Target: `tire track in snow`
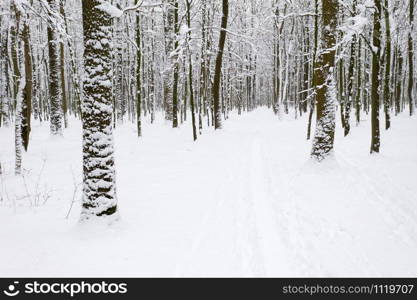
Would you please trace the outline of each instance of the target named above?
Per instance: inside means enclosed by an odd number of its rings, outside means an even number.
[[[195,263],[204,259],[203,255],[211,250],[216,251],[224,248],[224,259],[227,263],[225,276],[237,274],[245,276],[259,276],[265,274],[263,263],[259,248],[254,216],[251,205],[248,181],[250,174],[250,167],[247,161],[250,154],[250,138],[246,137],[236,144],[224,151],[221,176],[209,184],[216,184],[217,192],[213,194],[213,204],[208,211],[203,214],[201,223],[197,226],[188,251],[176,265],[175,274],[179,276],[192,273]]]
[[[297,275],[320,274],[322,268],[312,263],[306,253],[311,251],[311,246],[308,246],[307,243],[302,235],[304,231],[302,227],[305,222],[302,218],[298,204],[297,197],[295,192],[297,188],[297,178],[302,174],[300,169],[289,181],[286,193],[286,198],[280,207],[286,212],[286,225],[288,232],[288,240],[289,246],[293,251],[292,256],[294,257],[292,260],[294,271]],[[297,261],[297,265],[293,263]]]
[[[261,251],[262,258],[259,260],[263,261],[265,271],[267,276],[271,276],[278,273],[282,274],[287,272],[291,269],[287,263],[288,259],[288,254],[283,244],[282,234],[279,230],[277,222],[278,217],[272,203],[272,193],[271,184],[272,180],[270,170],[268,166],[271,161],[267,159],[265,148],[265,141],[266,137],[262,136],[261,132],[255,132],[251,146],[250,173],[250,182],[249,189],[251,205],[255,218],[255,224],[258,234],[258,241]]]
[[[259,242],[259,233],[256,216],[254,213],[254,208],[251,188],[253,187],[252,178],[252,152],[253,134],[247,134],[241,146],[234,151],[235,161],[233,181],[237,188],[234,196],[235,202],[235,209],[237,233],[236,240],[240,255],[241,262],[246,274],[253,276],[265,276],[265,264]],[[241,169],[241,172],[235,172]]]
[[[194,272],[196,263],[206,263],[205,259],[209,259],[207,256],[210,251],[215,251],[221,248],[227,249],[229,252],[233,249],[237,248],[235,239],[236,237],[236,229],[233,225],[236,223],[234,214],[227,213],[233,210],[229,206],[233,204],[229,189],[230,181],[232,170],[228,164],[223,164],[224,168],[221,178],[218,178],[213,182],[208,183],[212,186],[216,186],[216,192],[214,192],[212,197],[213,203],[207,211],[202,215],[200,223],[190,230],[194,231],[192,240],[190,243],[189,250],[184,253],[182,260],[177,262],[175,272],[177,276],[181,276],[190,274],[194,276]],[[240,270],[235,270],[236,267],[234,261],[235,258],[228,260],[229,266],[225,266],[230,270],[232,276],[234,272],[238,274]],[[207,275],[205,272],[207,268],[196,268],[202,270],[196,275]],[[225,222],[229,225],[221,231],[218,224],[224,224]],[[221,244],[220,240],[226,240],[228,244]],[[225,250],[224,256],[228,255]],[[229,220],[225,215],[230,216]]]

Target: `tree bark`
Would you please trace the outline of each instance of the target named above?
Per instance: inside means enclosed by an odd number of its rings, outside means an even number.
[[[353,101],[353,94],[354,72],[355,55],[356,49],[356,37],[354,34],[351,44],[350,51],[350,55],[348,71],[348,79],[347,94],[345,98],[346,99],[346,103],[344,121],[344,135],[347,136],[350,132],[350,117],[351,109]],[[353,12],[355,15],[356,11],[356,7],[357,1],[355,0],[353,2]]]
[[[63,119],[62,106],[62,94],[60,78],[60,67],[58,34],[56,29],[53,24],[49,23],[47,31],[48,42],[49,62],[49,82],[50,104],[50,130],[52,135],[62,135],[62,123]],[[58,8],[56,0],[48,0],[51,11],[56,13],[58,12]]]
[[[136,108],[137,128],[138,136],[140,137],[142,136],[141,115],[142,90],[141,73],[142,62],[141,43],[141,19],[139,11],[136,16],[136,48],[137,46],[136,53]],[[140,0],[136,0],[136,4],[138,4]]]
[[[375,6],[373,26],[373,38],[372,61],[372,73],[371,104],[371,148],[370,153],[378,153],[380,148],[380,133],[379,116],[380,94],[380,63],[381,41],[381,17],[382,9],[381,0],[374,0]]]
[[[385,0],[384,6],[385,18],[386,41],[385,56],[385,70],[384,93],[384,102],[385,124],[385,129],[388,130],[391,124],[390,117],[391,91],[390,81],[391,71],[391,35],[389,15],[389,1]]]
[[[409,112],[411,117],[414,113],[413,89],[415,83],[414,80],[414,70],[413,47],[413,31],[414,23],[413,25],[414,19],[414,0],[409,0],[409,23],[408,46],[408,56],[409,64],[408,62],[409,67],[408,76],[408,90]]]
[[[15,89],[15,99],[16,103],[15,112],[15,175],[20,175],[22,171],[22,151],[23,143],[22,139],[23,105],[23,96],[25,89],[26,84],[25,80],[26,78],[25,73],[25,61],[23,56],[24,46],[24,40],[21,36],[23,31],[22,27],[22,9],[21,5],[16,3],[12,0],[12,10],[14,11],[15,17],[14,28],[15,32],[15,40],[13,44],[15,57],[14,58],[16,64],[15,66],[15,74],[19,74],[19,78],[15,78],[16,91]]]
[[[362,41],[363,40],[359,39],[357,55],[356,61],[357,71],[356,97],[355,98],[355,111],[356,125],[359,125],[360,121],[361,105],[363,91],[362,90],[363,86],[362,81],[362,51]]]
[[[228,19],[228,15],[229,5],[228,0],[222,0],[222,13],[221,28],[218,49],[217,57],[216,58],[215,71],[212,90],[213,96],[214,121],[214,129],[222,129],[221,119],[220,98],[220,84],[223,54],[226,37],[226,32]]]
[[[165,0],[167,9],[164,12],[164,25],[165,59],[164,74],[163,78],[164,100],[164,106],[167,120],[173,120],[172,111],[173,113],[172,100],[172,83],[170,78],[172,66],[172,62],[171,55],[174,49],[174,35],[173,30],[175,9],[174,0]]]
[[[64,127],[67,128],[68,126],[67,112],[68,110],[67,96],[66,89],[65,63],[65,45],[64,41],[60,41],[60,78],[62,93],[62,107],[63,119]],[[65,20],[65,4],[66,0],[59,0],[59,4],[60,14],[63,20]]]
[[[314,89],[313,94],[313,96],[310,102],[310,110],[308,120],[307,136],[307,140],[310,140],[311,136],[311,131],[312,119],[315,108],[316,96],[316,86],[315,79],[316,81],[315,72],[317,60],[318,38],[319,29],[318,27],[318,23],[319,5],[318,0],[315,0],[314,4],[315,6],[314,27],[314,40],[312,64],[313,69],[312,80],[312,85]]]
[[[190,48],[191,36],[191,2],[190,0],[186,0],[187,12],[187,16],[188,36],[188,41],[187,45],[189,58],[189,77],[190,95],[190,99],[191,113],[192,119],[193,141],[197,140],[196,120],[195,115],[194,91],[193,88],[193,80],[192,73],[193,75],[192,62],[192,53]]]
[[[172,112],[173,128],[177,128],[178,126],[178,90],[179,70],[179,66],[177,54],[173,57],[172,56],[173,62],[173,79]],[[178,38],[177,36],[179,31],[179,27],[178,20],[179,22],[178,11],[179,7],[178,2],[178,0],[174,0],[174,36],[173,38],[175,39],[174,46],[174,51],[178,49],[179,43]]]
[[[96,216],[114,215],[117,210],[113,137],[112,114],[112,81],[111,74],[112,66],[111,45],[109,40],[111,36],[111,17],[97,6],[101,4],[101,0],[82,0],[84,43],[84,63],[85,67],[84,88],[84,99],[82,107],[83,133],[83,198],[81,220],[86,220]]]
[[[23,53],[25,68],[24,67],[25,73],[24,72],[25,80],[25,87],[23,91],[22,114],[21,113],[22,119],[21,129],[22,139],[22,143],[26,152],[28,149],[31,126],[32,102],[32,58],[30,44],[29,17],[29,15],[25,12],[22,21],[23,25],[21,37],[23,41]]]
[[[333,150],[335,127],[335,97],[334,75],[332,72],[335,66],[335,56],[336,34],[337,24],[338,0],[323,0],[322,5],[323,19],[322,23],[321,52],[315,70],[315,76],[317,107],[317,119],[315,135],[311,154],[312,158],[320,162],[330,155]]]

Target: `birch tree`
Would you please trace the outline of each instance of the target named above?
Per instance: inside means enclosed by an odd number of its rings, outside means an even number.
[[[25,69],[25,64],[23,52],[24,46],[25,48],[24,41],[22,37],[23,29],[24,25],[21,24],[27,22],[22,20],[24,17],[25,12],[20,2],[13,0],[11,4],[15,17],[15,32],[16,36],[15,47],[15,57],[17,70],[15,71],[19,74],[19,78],[15,78],[17,87],[15,100],[16,104],[15,113],[15,174],[19,176],[22,172],[22,157],[23,143],[22,138],[23,116],[23,95],[25,88],[26,84]]]

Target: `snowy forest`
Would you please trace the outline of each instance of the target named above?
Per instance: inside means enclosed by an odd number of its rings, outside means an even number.
[[[0,219],[0,276],[417,276],[417,186],[415,181],[417,166],[417,33],[415,0],[7,0],[0,0]]]

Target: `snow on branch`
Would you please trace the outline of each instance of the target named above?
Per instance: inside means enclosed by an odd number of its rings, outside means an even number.
[[[105,12],[113,18],[118,18],[122,17],[125,13],[132,11],[137,11],[141,8],[152,8],[159,7],[163,5],[163,3],[149,4],[144,3],[144,1],[139,2],[133,6],[130,6],[123,9],[118,8],[106,1],[102,1],[102,3],[96,7],[96,8],[101,10]]]
[[[123,15],[123,11],[114,6],[108,2],[102,2],[100,5],[96,6],[96,8],[102,11],[103,11],[113,18],[119,18]]]
[[[152,8],[159,7],[163,6],[163,3],[159,3],[151,4],[144,3],[144,1],[141,2],[133,6],[124,8],[123,10],[123,14],[124,13],[131,11],[138,10],[141,8]]]

